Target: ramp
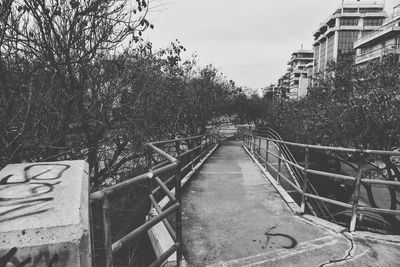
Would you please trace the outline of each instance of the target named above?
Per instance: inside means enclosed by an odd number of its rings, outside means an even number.
[[[387,243],[383,245],[375,241],[371,242],[357,238],[354,234],[335,232],[293,214],[276,190],[264,176],[260,170],[245,152],[241,146],[241,142],[230,141],[224,143],[208,160],[184,189],[183,200],[183,232],[184,254],[189,266],[324,266],[334,263],[340,263],[344,266],[394,266],[400,261],[399,244],[393,243]],[[372,261],[376,265],[369,265]]]

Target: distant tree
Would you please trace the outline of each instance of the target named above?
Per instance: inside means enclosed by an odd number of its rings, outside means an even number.
[[[266,97],[260,97],[255,91],[248,90],[241,88],[237,88],[232,98],[231,106],[230,110],[230,114],[235,115],[238,119],[238,123],[249,123],[258,124],[265,119],[268,114],[269,107],[270,103]],[[245,91],[250,92],[245,94]]]

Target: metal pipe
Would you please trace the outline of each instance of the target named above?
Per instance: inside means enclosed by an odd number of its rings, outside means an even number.
[[[278,155],[279,153],[278,160],[278,166],[277,179],[277,183],[280,184],[280,179],[281,171],[282,165],[281,167],[282,162],[281,160],[282,154],[280,146],[278,146]]]
[[[259,136],[257,136],[257,137],[274,142],[302,148],[306,148],[307,145],[310,149],[319,150],[329,151],[344,152],[359,153],[370,154],[385,155],[394,156],[400,156],[400,152],[391,151],[379,150],[371,150],[357,149],[338,147],[323,146],[317,145],[310,145],[299,143],[288,142],[270,138]]]
[[[101,190],[95,192],[90,195],[91,202],[97,201],[102,199],[106,197],[107,196],[112,196],[122,191],[127,190],[133,186],[138,183],[149,179],[149,177],[156,176],[157,176],[163,173],[174,169],[178,166],[178,162],[175,162],[168,165],[144,174],[140,175],[136,177],[117,184],[113,186],[107,187]]]
[[[161,266],[162,263],[166,260],[175,252],[180,248],[179,244],[174,244],[165,252],[161,255],[160,256],[157,260],[152,263],[149,267],[157,267]]]
[[[105,257],[105,261],[106,267],[112,267],[113,265],[113,256],[111,247],[112,247],[111,223],[110,220],[110,205],[109,200],[107,197],[103,199],[102,212],[103,225],[104,235],[104,243]]]
[[[359,203],[358,203],[360,195],[360,191],[362,176],[363,169],[364,163],[364,155],[361,151],[360,157],[361,157],[358,168],[358,174],[355,183],[354,193],[354,197],[352,211],[352,215],[350,225],[350,232],[354,232],[356,227],[357,216],[358,208]]]
[[[125,246],[133,239],[134,239],[161,221],[174,211],[180,209],[180,204],[176,203],[166,210],[154,218],[140,226],[120,239],[114,243],[112,245],[112,252],[114,253],[121,249],[121,248]]]
[[[400,186],[400,182],[394,181],[381,180],[371,179],[363,179],[362,178],[361,183],[372,184],[378,184],[392,186]]]
[[[147,146],[148,146],[157,153],[164,157],[165,158],[172,163],[177,161],[178,160],[171,156],[170,155],[159,148],[152,144],[148,143]]]
[[[375,208],[363,206],[359,206],[358,209],[360,211],[367,211],[374,212],[382,214],[396,215],[400,215],[400,210],[393,210],[385,209]]]
[[[338,201],[334,200],[319,196],[308,193],[305,193],[305,196],[309,198],[315,199],[328,203],[332,204],[346,208],[352,208],[352,205]]]
[[[166,185],[173,180],[175,176],[173,175],[169,177],[164,183]],[[161,187],[159,186],[155,188],[151,193],[154,195],[160,190],[161,190]]]
[[[309,167],[309,150],[307,145],[305,152],[305,165],[303,177],[303,186],[301,204],[301,211],[303,214],[305,213],[306,201],[305,193],[307,192],[308,182],[308,176],[307,171]]]
[[[179,247],[176,254],[177,258],[177,267],[179,267],[181,262],[183,253],[182,250],[182,244],[183,246],[182,237],[182,210],[181,206],[182,202],[182,195],[181,191],[182,187],[181,182],[181,171],[179,166],[176,170],[175,175],[175,194],[177,203],[179,206],[176,212],[175,221],[175,223],[176,241],[178,243]]]
[[[166,218],[165,218],[161,221],[163,221],[169,233],[174,241],[175,243],[176,239],[176,234],[172,227]],[[161,214],[162,212],[162,211],[159,205],[156,201],[153,195],[151,194],[150,193],[149,198],[158,214]]]
[[[327,177],[339,179],[343,180],[354,181],[356,180],[356,178],[351,176],[343,175],[333,173],[323,172],[325,171],[320,171],[309,169],[307,169],[306,172],[310,174],[314,174],[322,176],[326,176]]]
[[[175,202],[176,200],[175,196],[173,194],[161,180],[159,177],[156,177],[155,180],[157,183],[163,190],[171,201]]]

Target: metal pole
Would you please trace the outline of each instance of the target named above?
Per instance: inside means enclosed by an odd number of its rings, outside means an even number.
[[[281,158],[282,156],[280,144],[278,144],[278,156],[279,154],[278,163],[278,170],[277,177],[276,179],[278,184],[280,184],[280,180],[281,166]]]
[[[203,137],[200,137],[199,142],[200,140],[199,144],[200,142],[199,146],[200,144],[200,154],[204,153],[203,152]],[[199,160],[200,162],[200,159]]]
[[[152,157],[152,153],[153,153],[151,148],[149,147],[148,146],[145,155],[146,153],[146,158],[147,168],[149,172],[151,172],[153,164]],[[154,182],[152,178],[152,176],[149,180],[149,187],[148,185],[149,190],[149,194],[152,194],[152,192],[154,188]]]
[[[267,138],[266,143],[266,161],[268,161],[268,153],[269,145],[269,141]]]
[[[362,152],[360,154],[360,160],[358,170],[358,172],[355,183],[354,196],[352,211],[352,216],[350,224],[350,232],[354,232],[355,231],[357,218],[358,205],[360,194],[360,190],[362,177],[362,173],[365,160],[364,157],[364,153]],[[361,147],[361,149],[363,152],[363,147]]]
[[[112,267],[113,265],[112,244],[111,227],[110,216],[110,205],[109,200],[106,196],[103,201],[102,214],[103,219],[104,237],[104,241],[105,259],[106,267]]]
[[[191,170],[193,170],[194,166],[193,167],[194,162],[193,161],[194,157],[193,153],[194,153],[193,149],[190,153],[191,160],[190,158],[191,162]]]
[[[305,162],[304,173],[303,178],[304,176],[303,183],[302,197],[301,206],[301,212],[304,213],[305,213],[306,200],[305,193],[307,192],[308,182],[308,176],[307,171],[309,167],[309,148],[307,144],[305,151]]]
[[[177,250],[177,267],[179,267],[181,263],[182,257],[182,249],[183,245],[182,234],[182,207],[181,202],[182,204],[181,183],[181,164],[180,161],[176,169],[175,176],[175,194],[176,202],[180,205],[178,209],[176,211],[176,230],[175,228],[176,234],[176,241],[179,245],[179,247]]]

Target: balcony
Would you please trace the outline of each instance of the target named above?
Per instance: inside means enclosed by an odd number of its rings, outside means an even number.
[[[384,22],[383,26],[382,26],[367,34],[361,38],[357,40],[354,44],[354,48],[357,48],[373,40],[390,32],[395,31],[400,31],[400,12],[397,12],[392,15]]]
[[[390,52],[400,54],[400,47],[393,47],[392,45],[388,45],[390,46],[387,46],[370,51],[357,56],[356,55],[355,62],[357,64],[361,64],[382,56],[385,54],[390,53]]]

